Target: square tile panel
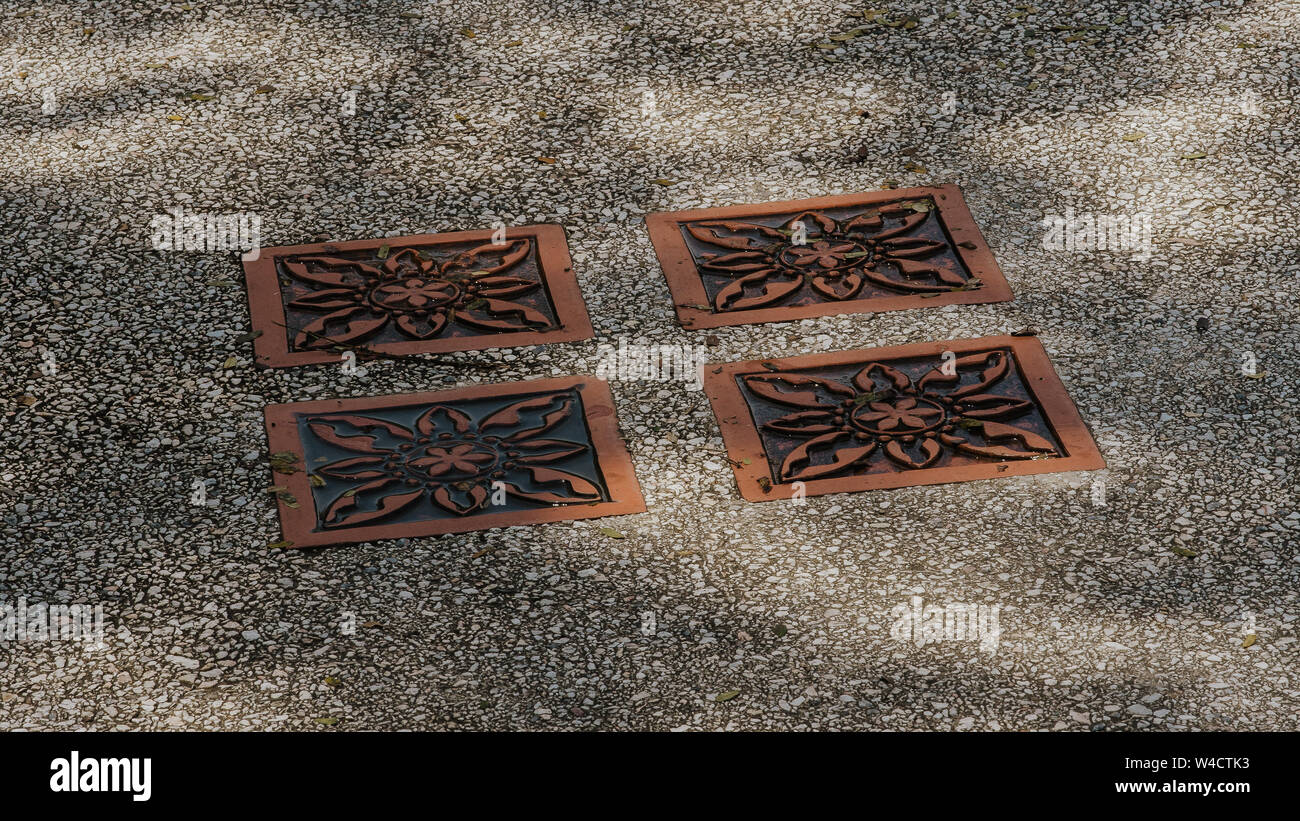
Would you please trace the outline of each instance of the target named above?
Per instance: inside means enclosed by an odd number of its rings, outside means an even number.
[[[648,228],[683,327],[696,328],[794,320],[827,315],[1009,301],[1012,293],[955,185],[947,185],[647,215]]]
[[[1040,342],[1035,338],[1002,336],[788,358],[705,366],[705,388],[717,417],[742,496],[751,502],[793,497],[798,489],[809,495],[1101,468],[1106,466],[1091,436],[1054,371]]]
[[[562,226],[534,225],[507,229],[504,241],[487,230],[264,248],[256,260],[244,262],[254,330],[263,332],[255,339],[256,364],[273,367],[338,362],[344,349],[362,349],[389,355],[431,353],[573,341],[592,337],[592,329],[572,267]]]
[[[299,547],[428,535],[643,512],[645,508],[627,450],[619,435],[612,397],[605,381],[586,377],[568,377],[469,387],[439,392],[357,399],[312,401],[267,406],[265,415],[272,460],[273,488],[278,500],[284,539]]]

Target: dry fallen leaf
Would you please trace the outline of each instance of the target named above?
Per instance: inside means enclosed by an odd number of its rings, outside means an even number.
[[[291,475],[299,470],[297,464],[299,457],[293,451],[284,451],[271,454],[269,461],[274,472]]]

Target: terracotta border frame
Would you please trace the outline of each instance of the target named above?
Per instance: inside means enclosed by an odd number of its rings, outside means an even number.
[[[507,228],[507,238],[532,237],[536,243],[538,268],[560,326],[557,330],[509,332],[420,341],[380,343],[364,346],[382,354],[405,355],[516,347],[592,339],[593,330],[573,268],[564,227],[557,224],[535,224]],[[301,365],[339,363],[340,353],[333,351],[290,351],[286,317],[276,270],[276,257],[325,251],[348,251],[402,244],[439,244],[491,240],[493,230],[477,230],[261,248],[258,259],[243,262],[253,330],[264,331],[254,340],[255,364],[265,367],[287,367]]]
[[[271,472],[273,486],[285,486],[301,505],[293,509],[277,498],[283,539],[291,542],[294,548],[357,543],[377,540],[442,535],[504,527],[613,516],[645,512],[646,507],[625,442],[621,436],[609,383],[593,377],[575,376],[462,387],[451,390],[364,398],[323,400],[267,405],[264,413],[270,453],[289,451],[298,455],[301,464],[305,458],[295,419],[297,415],[396,407],[425,402],[478,399],[574,388],[580,389],[590,443],[612,501],[526,510],[475,514],[465,518],[361,526],[328,532],[315,530],[316,516],[308,470],[300,469],[289,475]]]
[[[765,450],[747,404],[735,379],[738,374],[771,372],[760,363],[767,362],[779,369],[805,369],[879,360],[932,356],[938,359],[945,350],[959,354],[994,347],[1011,348],[1023,382],[1042,411],[1043,417],[1068,455],[1051,459],[1012,460],[960,467],[936,467],[838,478],[814,479],[804,482],[807,496],[1050,473],[1101,469],[1107,467],[1096,443],[1056,373],[1040,341],[1033,337],[996,336],[764,360],[705,365],[705,390],[715,413],[742,498],[755,502],[792,498],[793,484],[781,484],[771,475]],[[771,482],[770,490],[764,491],[760,478]]]
[[[868,313],[959,304],[977,304],[1003,302],[1014,299],[1011,289],[974,220],[957,185],[943,185],[850,194],[747,205],[647,214],[645,218],[650,236],[671,293],[680,324],[687,329],[704,329],[746,324],[789,321],[815,317],[854,313]],[[925,197],[934,198],[939,218],[949,238],[952,251],[982,286],[970,291],[939,292],[937,296],[905,295],[848,300],[787,307],[762,308],[730,312],[715,312],[692,307],[710,302],[694,260],[680,230],[681,223],[707,219],[732,219],[750,216],[762,216],[811,209],[837,208]],[[963,247],[958,243],[969,243],[972,247]]]

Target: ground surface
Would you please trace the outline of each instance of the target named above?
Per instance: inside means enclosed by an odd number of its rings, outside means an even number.
[[[1300,23],[1294,3],[1046,3],[1025,18],[1009,3],[903,4],[866,23],[848,2],[354,2],[8,5],[0,15],[0,250],[4,252],[0,444],[0,601],[102,604],[108,625],[107,649],[64,642],[7,644],[0,656],[0,726],[7,728],[366,729],[1297,729],[1298,512],[1295,507],[1298,187],[1295,81]],[[261,415],[263,404],[593,371],[598,342],[704,343],[678,327],[641,218],[647,212],[877,189],[887,184],[959,183],[1017,295],[1011,303],[720,329],[709,357],[733,360],[1037,329],[1110,465],[1106,470],[756,504],[739,500],[705,396],[678,383],[616,382],[613,392],[651,512],[628,517],[311,551],[280,550]],[[257,213],[267,245],[548,221],[565,223],[598,338],[586,343],[370,364],[350,378],[334,366],[258,371],[250,367],[249,318],[235,255],[153,251],[149,221],[176,204],[198,213]],[[966,641],[917,646],[890,638],[893,611],[916,594],[926,603],[999,605],[1002,640],[991,654]],[[1067,211],[1153,216],[1156,249],[1145,263],[1121,251],[1045,251],[1043,219]],[[209,480],[207,506],[189,504],[194,478]],[[1105,505],[1093,504],[1093,481],[1105,480]],[[1247,352],[1264,377],[1241,375]]]

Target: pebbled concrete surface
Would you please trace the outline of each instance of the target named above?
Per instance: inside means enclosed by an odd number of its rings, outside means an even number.
[[[102,604],[106,646],[11,641],[0,654],[0,727],[7,729],[901,729],[1134,730],[1297,729],[1296,634],[1300,577],[1295,479],[1297,170],[1295,96],[1300,8],[1294,3],[1040,3],[1027,17],[1007,3],[893,4],[885,17],[849,17],[849,2],[329,2],[12,4],[0,12],[0,244],[5,321],[0,327],[0,602]],[[705,344],[716,361],[1003,333],[1035,326],[1110,463],[1106,471],[813,498],[802,507],[739,501],[705,397],[679,383],[616,382],[613,391],[651,512],[623,518],[310,551],[280,550],[259,409],[272,401],[375,394],[593,371],[597,343]],[[330,366],[254,371],[236,255],[154,251],[150,219],[177,204],[192,212],[258,214],[267,245],[548,221],[565,223],[598,338],[586,343],[366,364],[360,376]],[[683,333],[639,218],[647,212],[875,189],[888,184],[959,183],[1017,295],[1015,302]],[[999,606],[1001,637],[994,653],[964,641],[917,646],[890,637],[894,609],[917,595],[926,603]],[[1148,262],[1114,251],[1046,251],[1042,220],[1065,212],[1152,216],[1156,245]],[[207,505],[189,504],[194,479],[207,481]],[[1254,355],[1261,379],[1241,374],[1245,354]]]

